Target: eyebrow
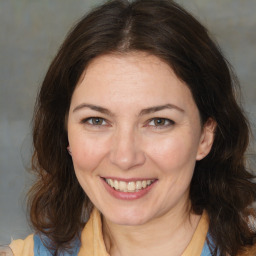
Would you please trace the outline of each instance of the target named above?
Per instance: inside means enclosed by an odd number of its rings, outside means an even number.
[[[139,115],[141,116],[144,115],[152,113],[166,109],[173,109],[177,110],[181,112],[184,112],[184,110],[177,106],[172,104],[164,104],[166,105],[155,106],[151,107],[141,110]]]
[[[153,113],[156,112],[166,109],[174,109],[179,111],[180,112],[184,112],[184,110],[177,106],[172,104],[165,104],[163,105],[155,106],[143,109],[140,111],[139,116],[140,116]],[[110,111],[107,109],[103,107],[91,104],[82,103],[74,108],[73,112],[75,112],[79,110],[84,108],[88,108],[93,110],[110,116],[114,116],[114,114]]]
[[[115,115],[112,112],[107,109],[103,107],[91,104],[81,103],[83,104],[81,104],[74,108],[73,112],[75,112],[79,110],[84,108],[88,108],[93,110],[107,115],[111,116]]]

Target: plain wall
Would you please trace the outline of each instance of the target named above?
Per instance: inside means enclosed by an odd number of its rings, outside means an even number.
[[[46,0],[42,1],[36,0],[0,0],[0,29],[1,33],[0,42],[0,166],[0,244],[8,244],[12,239],[23,238],[31,232],[26,219],[26,206],[25,195],[29,188],[32,179],[27,170],[30,164],[31,152],[31,119],[36,95],[45,73],[58,48],[69,30],[82,15],[102,1],[98,0]],[[253,125],[253,131],[255,135],[256,111],[256,23],[256,0],[179,0],[178,2],[190,10],[207,26],[222,48],[224,53],[235,69],[240,80],[244,94],[243,101],[247,113]]]

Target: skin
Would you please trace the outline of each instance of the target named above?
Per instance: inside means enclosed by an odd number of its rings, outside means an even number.
[[[200,217],[190,212],[189,189],[196,161],[200,160],[208,154],[213,143],[215,123],[210,119],[202,128],[199,112],[188,87],[176,76],[171,68],[157,57],[141,52],[134,52],[126,54],[110,54],[97,57],[90,63],[80,80],[72,96],[67,125],[70,150],[76,175],[80,184],[93,203],[103,215],[103,235],[107,250],[112,256],[119,255],[144,255],[147,247],[147,255],[180,255],[189,243],[199,221]],[[101,177],[114,177],[120,179],[152,179],[156,180],[150,191],[144,196],[135,200],[125,200],[117,199],[107,192]],[[165,105],[170,104],[161,110],[152,107]],[[100,118],[97,124],[95,117]]]

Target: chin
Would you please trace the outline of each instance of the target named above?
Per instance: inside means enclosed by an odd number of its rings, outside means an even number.
[[[113,223],[117,224],[118,225],[124,225],[131,226],[142,225],[146,223],[151,219],[152,219],[148,214],[143,211],[137,210],[128,209],[124,210],[120,210],[112,211],[108,213],[104,214],[104,211],[103,213],[104,217]]]

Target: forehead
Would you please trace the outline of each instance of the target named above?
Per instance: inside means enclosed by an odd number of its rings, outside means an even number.
[[[195,104],[189,89],[184,82],[179,79],[169,65],[156,56],[148,54],[144,52],[130,52],[132,53],[120,54],[108,54],[97,57],[91,62],[85,70],[74,92],[73,100],[78,101],[97,101],[105,104],[111,102],[118,103],[122,105],[128,101],[129,104],[135,103],[139,105],[147,104],[151,105],[166,104],[181,104],[186,101],[189,104]]]

